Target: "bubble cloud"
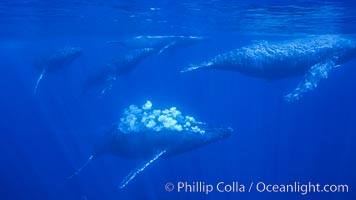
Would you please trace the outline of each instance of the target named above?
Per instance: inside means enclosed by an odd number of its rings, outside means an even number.
[[[124,114],[119,123],[119,130],[125,133],[131,133],[145,131],[152,131],[156,132],[163,131],[177,131],[179,132],[184,131],[188,131],[196,133],[205,134],[205,131],[201,127],[204,123],[195,120],[195,118],[187,115],[185,117],[176,107],[172,107],[169,109],[162,109],[164,110],[157,109],[153,109],[153,105],[149,99],[146,103],[141,106],[141,108],[135,105],[132,105],[125,109]]]

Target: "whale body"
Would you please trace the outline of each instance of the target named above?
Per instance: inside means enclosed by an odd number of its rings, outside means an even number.
[[[127,134],[119,130],[118,125],[113,125],[112,129],[95,147],[94,154],[108,153],[116,156],[132,158],[149,158],[161,151],[165,151],[164,157],[186,152],[205,145],[225,138],[231,135],[232,129],[230,128],[204,128],[204,134],[202,134],[190,131],[174,131],[174,130],[158,132],[154,131],[140,131],[136,133]]]
[[[139,63],[147,57],[154,53],[154,48],[141,48],[143,49],[138,49],[131,51],[125,55],[117,59],[113,62],[107,64],[102,68],[91,77],[87,79],[84,90],[87,90],[94,87],[102,87],[101,94],[102,96],[111,89],[114,81],[116,81],[119,77],[129,73],[134,70]]]
[[[194,44],[198,42],[204,41],[208,38],[206,38],[202,36],[194,36],[174,35],[141,35],[122,41],[107,41],[107,44],[118,44],[131,49],[143,48],[147,47],[155,49],[156,53],[159,54],[163,53],[165,51],[174,47],[183,46]]]
[[[285,96],[285,100],[292,101],[300,99],[306,92],[315,89],[320,80],[328,77],[328,72],[332,69],[350,60],[356,56],[356,41],[354,38],[342,35],[321,35],[317,36],[312,36],[300,39],[278,42],[270,42],[264,41],[256,42],[250,45],[218,55],[213,58],[198,65],[192,65],[182,70],[182,72],[186,72],[201,69],[215,69],[233,71],[237,71],[243,74],[250,76],[269,79],[282,78],[305,75],[304,80],[298,84],[294,91]]]
[[[173,107],[169,109],[162,110],[152,109],[151,102],[149,100],[141,109],[133,105],[126,109],[124,115],[118,124],[114,124],[110,130],[102,137],[94,147],[94,151],[85,164],[74,173],[69,179],[78,174],[92,159],[105,154],[109,154],[122,157],[148,159],[142,166],[132,171],[120,184],[120,188],[123,188],[141,172],[147,167],[159,158],[173,155],[189,151],[214,142],[221,140],[230,136],[233,131],[231,127],[211,127],[201,122],[196,121],[193,117],[187,116],[183,116],[180,111]]]
[[[59,70],[73,62],[73,61],[81,55],[83,51],[82,48],[76,47],[65,47],[65,48],[57,50],[47,61],[42,67],[41,71],[42,71],[37,81],[34,89],[33,94],[35,94],[38,88],[40,82],[43,78],[46,73],[55,71]]]

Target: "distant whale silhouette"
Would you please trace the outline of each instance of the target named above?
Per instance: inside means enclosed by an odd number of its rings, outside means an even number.
[[[57,50],[47,61],[41,68],[42,71],[37,81],[34,89],[33,94],[36,94],[40,81],[42,80],[45,74],[49,72],[56,71],[70,64],[71,63],[82,54],[82,48],[76,47],[65,47],[65,48]]]
[[[204,123],[196,121],[193,117],[187,116],[183,116],[180,111],[173,107],[169,109],[162,110],[152,109],[152,104],[148,100],[142,109],[132,105],[125,111],[125,116],[120,119],[120,123],[113,125],[112,129],[100,140],[94,148],[94,152],[83,166],[76,171],[73,175],[67,178],[72,178],[80,172],[94,158],[104,154],[109,154],[117,156],[132,158],[143,158],[150,159],[142,166],[132,171],[120,184],[120,188],[123,188],[141,172],[160,157],[165,157],[192,150],[207,144],[229,137],[233,130],[230,128],[210,128]]]
[[[207,38],[200,36],[188,36],[162,35],[164,36],[156,35],[146,35],[142,36],[138,36],[122,41],[107,41],[108,44],[118,44],[132,49],[150,47],[148,48],[152,48],[156,51],[157,55],[162,53],[168,49],[179,46],[185,46],[193,44],[199,42],[207,40]]]
[[[129,73],[134,70],[139,63],[148,56],[154,53],[154,48],[143,48],[141,49],[137,49],[130,52],[122,57],[111,63],[109,63],[87,80],[85,84],[85,91],[93,87],[103,86],[103,89],[101,91],[101,95],[104,95],[107,91],[111,90],[113,82],[121,76]]]
[[[304,80],[298,84],[294,91],[285,96],[285,100],[290,101],[294,101],[301,98],[303,94],[316,88],[319,81],[328,77],[328,74],[330,70],[350,60],[356,56],[356,41],[352,38],[342,35],[318,35],[300,39],[278,42],[270,42],[264,41],[255,43],[217,56],[199,65],[192,65],[181,71],[186,72],[201,69],[217,69],[235,71],[251,76],[270,79],[305,75]]]

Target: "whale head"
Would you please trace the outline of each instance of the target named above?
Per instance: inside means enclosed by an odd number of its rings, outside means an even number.
[[[160,158],[192,150],[210,143],[221,140],[230,136],[233,131],[231,127],[223,128],[211,128],[206,124],[195,120],[195,118],[188,115],[183,115],[175,106],[168,109],[153,109],[152,102],[148,101],[140,107],[132,105],[124,111],[119,123],[113,125],[111,130],[100,140],[94,148],[94,152],[82,166],[67,178],[70,179],[78,174],[94,158],[103,154],[108,154],[125,157],[134,158],[146,158],[147,162],[140,167],[133,170],[124,178],[120,184],[121,189],[125,187],[130,182],[140,173],[144,171],[147,167]]]
[[[149,158],[156,154],[157,152],[166,151],[165,157],[174,155],[190,151],[204,146],[227,138],[232,135],[233,129],[229,127],[209,128],[205,129],[201,128],[202,132],[190,131],[163,131],[159,132],[153,131],[143,131],[131,133],[125,133],[119,130],[118,125],[114,125],[110,131],[94,146],[94,155],[110,154],[116,156],[131,158]]]
[[[149,100],[141,107],[131,105],[124,113],[118,124],[113,125],[112,129],[107,133],[98,147],[98,152],[124,157],[150,157],[158,152],[165,151],[165,156],[172,155],[188,151],[229,137],[232,133],[233,129],[229,127],[212,127],[202,122],[197,121],[195,118],[188,115],[184,115],[175,107],[161,110],[157,109],[152,109],[152,105]]]

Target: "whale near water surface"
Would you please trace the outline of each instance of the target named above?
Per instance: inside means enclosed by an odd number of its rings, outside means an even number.
[[[356,57],[356,42],[355,37],[344,35],[319,35],[286,41],[274,42],[261,41],[224,53],[220,54],[197,65],[191,65],[180,72],[186,72],[198,70],[219,70],[236,71],[249,76],[270,79],[286,78],[296,76],[304,76],[304,78],[297,86],[294,90],[285,96],[285,100],[290,101],[294,101],[299,99],[307,92],[316,88],[320,80],[328,77],[330,70],[343,64]]]

